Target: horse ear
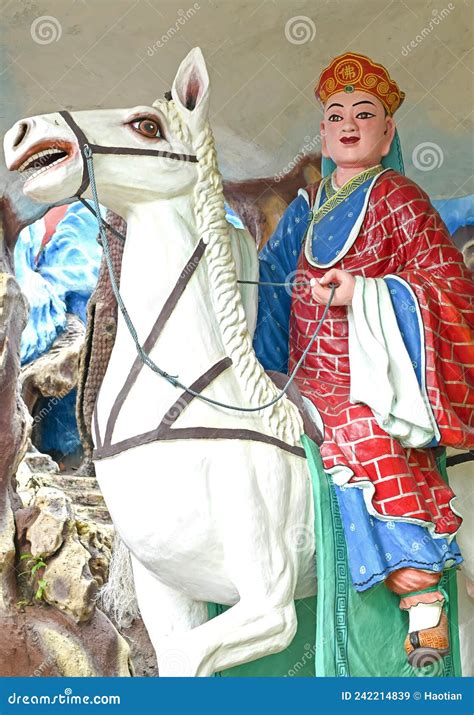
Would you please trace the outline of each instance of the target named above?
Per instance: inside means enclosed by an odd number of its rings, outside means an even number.
[[[192,134],[198,133],[202,128],[207,120],[209,104],[209,94],[210,84],[207,69],[201,49],[197,47],[192,49],[181,64],[174,80],[171,93],[177,107],[190,129]]]

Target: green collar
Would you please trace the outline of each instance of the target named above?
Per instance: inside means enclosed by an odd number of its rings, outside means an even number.
[[[350,179],[337,190],[332,185],[332,174],[327,176],[322,182],[326,193],[327,199],[323,205],[313,211],[312,220],[313,224],[317,223],[329,212],[343,201],[368,179],[376,176],[385,170],[381,163],[377,165],[366,169]]]

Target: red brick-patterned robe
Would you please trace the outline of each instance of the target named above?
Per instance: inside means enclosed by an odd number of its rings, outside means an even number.
[[[390,169],[378,176],[372,188],[366,213],[356,239],[348,252],[333,266],[367,278],[382,278],[392,273],[404,279],[414,291],[420,307],[426,348],[426,390],[439,429],[441,445],[465,448],[474,448],[474,284],[439,215],[422,189],[406,177]],[[325,438],[321,451],[325,468],[329,470],[337,465],[347,465],[354,472],[348,484],[370,480],[374,486],[372,505],[374,512],[383,518],[408,520],[425,525],[434,524],[434,534],[454,535],[462,520],[451,509],[450,503],[454,495],[437,472],[433,450],[405,448],[379,426],[370,408],[364,404],[351,404],[347,307],[331,307],[319,335],[298,374],[297,380],[301,390],[316,406],[324,420]],[[324,309],[306,292],[303,298],[296,290],[291,304],[289,371],[293,368],[312,336]],[[329,269],[310,265],[303,250],[299,256],[298,275],[310,275],[318,279]]]

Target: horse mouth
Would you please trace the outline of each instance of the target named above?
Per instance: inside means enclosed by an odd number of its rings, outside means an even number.
[[[30,148],[26,154],[18,159],[12,169],[17,169],[25,181],[29,181],[67,161],[72,155],[72,146],[62,142],[61,145],[55,144],[53,147],[49,146],[42,148],[37,145]]]

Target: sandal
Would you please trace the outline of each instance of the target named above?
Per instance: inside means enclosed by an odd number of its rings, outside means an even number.
[[[439,661],[450,652],[449,644],[448,625],[448,621],[446,613],[442,610],[438,624],[434,627],[418,631],[408,632],[404,645],[409,664],[415,668],[422,668]]]

